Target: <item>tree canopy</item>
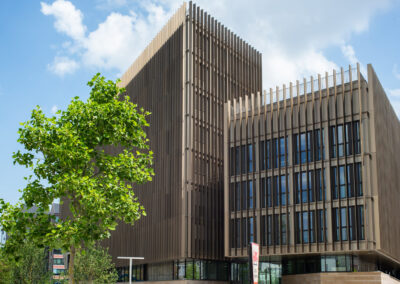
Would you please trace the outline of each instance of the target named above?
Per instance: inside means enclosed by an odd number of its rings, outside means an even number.
[[[152,153],[149,149],[148,141],[145,130],[149,125],[145,118],[150,114],[130,101],[129,97],[124,95],[125,89],[119,87],[117,82],[107,80],[98,73],[87,85],[91,88],[90,95],[86,103],[75,96],[65,111],[58,111],[55,116],[47,117],[39,106],[32,111],[30,120],[21,124],[18,141],[25,150],[13,153],[14,163],[32,169],[32,175],[26,177],[27,185],[22,191],[21,202],[14,206],[0,199],[0,224],[10,237],[5,246],[5,252],[12,253],[22,240],[28,240],[38,245],[60,248],[70,252],[72,263],[77,249],[110,236],[110,231],[116,228],[118,221],[132,224],[145,214],[144,208],[140,205],[132,190],[134,185],[150,181],[154,175],[152,167]],[[57,199],[69,203],[70,215],[56,222],[47,214],[49,207]],[[36,213],[28,213],[25,208],[37,207]]]

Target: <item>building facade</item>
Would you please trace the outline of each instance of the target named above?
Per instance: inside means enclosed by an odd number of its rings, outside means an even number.
[[[148,215],[133,226],[120,224],[109,240],[104,242],[113,256],[121,276],[121,281],[127,281],[128,274],[127,263],[116,258],[120,256],[141,256],[145,258],[134,267],[135,280],[171,280],[176,279],[213,280],[229,280],[229,264],[224,257],[223,194],[223,117],[224,102],[230,99],[261,91],[261,54],[197,6],[190,3],[181,7],[122,77],[122,83],[133,102],[152,113],[148,119],[151,126],[148,130],[150,147],[154,153],[154,165],[155,175],[152,182],[138,186],[134,190],[136,195],[145,208]]]
[[[134,192],[148,214],[133,226],[121,223],[103,245],[108,247],[119,272],[121,282],[129,282],[129,267],[117,256],[141,256],[145,259],[135,263],[132,280],[194,283],[199,279],[206,283],[248,283],[248,244],[255,241],[261,245],[260,283],[358,283],[351,280],[398,281],[388,275],[399,277],[400,249],[400,219],[395,218],[400,199],[400,162],[396,150],[400,145],[400,124],[372,67],[368,66],[367,78],[360,73],[359,67],[298,82],[262,93],[262,77],[261,54],[199,7],[190,2],[183,4],[122,77],[121,86],[125,88],[132,101],[150,112],[148,136],[154,156],[154,177],[152,182],[134,187]],[[61,208],[62,213],[67,212],[66,203]]]
[[[248,242],[259,242],[261,259],[260,272],[260,283],[274,283],[277,274],[282,276],[283,283],[296,283],[294,275],[311,273],[303,279],[308,283],[324,283],[321,279],[310,281],[314,275],[329,272],[366,272],[379,270],[400,277],[399,221],[392,218],[397,215],[400,198],[398,191],[400,184],[399,174],[400,162],[395,153],[400,144],[400,124],[371,65],[368,65],[368,78],[363,77],[358,67],[329,75],[294,84],[266,92],[227,101],[225,108],[224,148],[225,152],[224,190],[225,232],[225,256],[232,260],[231,280],[237,283],[246,283],[246,268]],[[344,279],[349,279],[345,274],[338,274]]]

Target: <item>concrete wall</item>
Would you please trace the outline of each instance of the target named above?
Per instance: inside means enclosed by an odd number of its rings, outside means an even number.
[[[378,211],[378,215],[374,217],[376,226],[377,242],[377,248],[398,261],[400,261],[400,244],[399,240],[400,232],[400,218],[397,217],[399,213],[400,195],[400,156],[399,152],[400,146],[400,123],[395,112],[388,99],[371,65],[368,65],[368,86],[370,95],[370,107],[371,125],[372,129],[371,133],[374,138],[371,142],[371,156],[372,161],[376,160],[376,173],[375,171],[377,184],[373,190],[374,198],[378,199],[377,203],[379,207]]]
[[[388,275],[381,272],[375,271],[377,272],[352,272],[344,273],[346,272],[334,273],[316,273],[312,274],[290,275],[282,277],[282,284],[314,284],[318,283],[323,284],[334,284],[338,283],[345,284],[362,284],[366,283],[371,284],[396,284],[400,283],[400,281]]]

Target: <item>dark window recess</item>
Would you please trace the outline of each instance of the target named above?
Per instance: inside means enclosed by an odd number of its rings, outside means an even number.
[[[274,245],[279,245],[280,243],[280,225],[279,214],[274,214],[273,217],[273,226],[274,230],[273,235],[274,241]]]
[[[246,159],[247,158],[246,149],[247,147],[244,145],[242,145],[241,148],[241,173],[244,174],[246,173],[246,164],[247,166]]]
[[[298,134],[293,134],[293,140],[294,158],[295,164],[302,164],[308,162],[316,161],[324,159],[324,147],[323,130],[317,129],[313,131],[309,131]]]
[[[267,207],[265,206],[272,207],[271,190],[271,178],[267,177],[269,178],[263,178],[261,179],[260,190],[261,196],[261,200],[260,204],[261,208],[265,208]]]
[[[241,246],[241,219],[236,219],[235,224],[236,222],[235,231],[235,240],[236,248],[240,248]]]
[[[242,226],[241,224],[242,230],[241,229],[242,235],[242,247],[246,248],[248,243],[247,238],[247,228],[246,230],[247,226],[246,221],[247,221],[246,218],[242,218],[241,221],[242,219]]]
[[[230,196],[229,200],[229,204],[230,210],[231,212],[235,211],[235,197],[236,183],[230,183],[229,198]]]
[[[253,186],[253,181],[248,181],[247,192],[248,190],[248,200],[247,198],[248,204],[248,209],[252,209],[255,208],[256,204],[256,199],[255,190]]]
[[[343,207],[345,208],[333,208],[333,224],[334,228],[333,233],[334,241],[338,241],[342,240],[343,241],[347,241],[348,239],[347,224],[347,216],[346,212],[347,208]]]
[[[264,170],[272,168],[271,167],[271,162],[270,155],[271,151],[270,146],[270,140],[266,140],[268,141],[260,141],[259,148],[259,156],[260,170]]]
[[[296,172],[295,176],[296,204],[302,203],[313,202],[314,200],[314,196],[312,188],[313,182],[312,183],[314,173],[312,172],[314,171],[307,171],[309,172],[303,171],[305,172],[297,173]]]
[[[248,195],[247,190],[247,183],[246,181],[242,181],[241,184],[241,188],[242,198],[241,203],[242,207],[241,210],[246,210],[247,208],[247,203],[248,205],[247,198]]]
[[[314,243],[315,241],[315,224],[314,211],[306,211],[302,212],[296,212],[296,216],[295,221],[296,222],[295,227],[296,228],[295,237],[296,244],[304,243],[305,244],[310,243]]]
[[[359,121],[350,122],[334,126],[331,126],[330,131],[330,154],[332,158],[341,157],[347,155],[360,154],[361,150],[360,139],[360,125]]]
[[[317,211],[317,238],[318,242],[324,242],[326,238],[327,234],[327,216],[326,209],[324,210],[321,209]]]
[[[362,170],[361,163],[357,163],[353,164],[349,164],[346,168],[344,165],[337,167],[331,167],[331,179],[332,197],[333,199],[344,198],[351,198],[356,196],[358,197],[363,195],[362,182]]]
[[[254,239],[255,234],[254,219],[253,217],[249,217],[251,218],[247,218],[248,222],[248,228],[247,226],[248,232],[248,242],[250,243],[255,241],[255,237]]]

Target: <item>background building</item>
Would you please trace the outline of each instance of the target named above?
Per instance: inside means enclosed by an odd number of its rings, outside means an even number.
[[[354,272],[382,271],[400,278],[400,252],[399,248],[400,222],[396,217],[398,213],[400,180],[399,175],[400,163],[395,150],[400,147],[400,124],[371,65],[368,65],[368,80],[361,75],[358,68],[320,77],[275,90],[228,101],[225,108],[225,161],[225,201],[225,256],[232,259],[232,280],[238,283],[246,283],[247,246],[250,241],[260,243],[262,260],[260,267],[260,283],[278,283],[276,279],[282,274],[283,283],[323,283],[328,280],[340,283],[361,280]],[[383,280],[380,273],[370,274],[361,273],[366,277],[376,277],[378,283]],[[346,274],[324,274],[324,272],[352,272],[350,276]]]

